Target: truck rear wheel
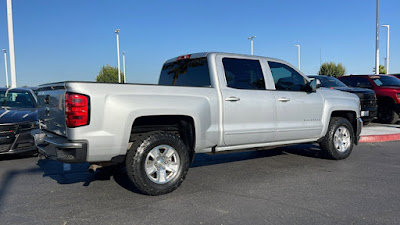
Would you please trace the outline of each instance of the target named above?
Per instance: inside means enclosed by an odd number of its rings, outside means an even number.
[[[327,133],[320,143],[321,149],[326,157],[332,159],[338,160],[347,158],[351,154],[354,142],[354,133],[353,128],[350,122],[346,118],[338,117],[333,117],[330,121]]]
[[[129,150],[126,159],[126,168],[128,176],[135,186],[144,193],[150,195],[159,195],[171,192],[179,187],[185,178],[189,167],[189,154],[187,147],[178,136],[165,132],[160,131],[158,132],[151,132],[143,135],[137,140],[134,143]]]

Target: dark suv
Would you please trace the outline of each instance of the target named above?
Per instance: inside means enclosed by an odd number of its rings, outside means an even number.
[[[38,115],[36,106],[37,102],[35,95],[30,89],[22,88],[0,88],[0,155],[9,154],[14,154],[26,152],[36,152],[36,147],[33,138],[30,133],[32,129],[38,128]]]
[[[345,84],[339,80],[334,77],[330,76],[322,75],[311,75],[307,77],[313,78],[317,78],[321,83],[321,87],[329,88],[342,91],[349,92],[355,94],[360,98],[361,110],[361,117],[365,126],[372,121],[377,115],[377,111],[376,96],[374,91],[367,89],[363,88],[359,88],[349,87]]]
[[[380,122],[385,123],[394,124],[399,120],[400,106],[400,80],[394,76],[388,75],[352,75],[348,76],[338,78],[347,85],[353,87],[369,88],[375,91],[377,97],[378,107],[378,118]]]

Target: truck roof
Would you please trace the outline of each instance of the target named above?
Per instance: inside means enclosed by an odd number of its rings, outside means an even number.
[[[164,62],[167,63],[174,62],[178,60],[178,59],[193,58],[199,58],[206,57],[210,54],[221,54],[228,55],[234,57],[240,56],[243,57],[264,58],[263,59],[278,61],[284,61],[276,58],[274,58],[261,56],[244,54],[233,53],[219,52],[199,52],[201,53],[197,53],[187,54],[172,58]],[[287,63],[286,61],[285,63]]]
[[[297,68],[286,61],[280,59],[269,57],[259,56],[255,55],[241,54],[234,53],[216,52],[200,52],[198,53],[194,53],[183,55],[176,57],[170,59],[164,62],[164,64],[174,62],[178,60],[190,58],[192,59],[197,58],[207,57],[210,54],[221,54],[226,56],[235,57],[243,57],[257,59],[262,59],[271,60],[277,62],[281,62],[289,65],[296,70],[301,73]],[[39,85],[39,88],[43,89],[45,87],[49,87],[57,85],[61,85],[63,86],[67,83],[77,83],[75,82],[84,83],[98,83],[94,81],[60,81],[62,82],[57,82],[47,83]],[[106,83],[111,84],[119,84],[117,83],[110,83],[106,82]],[[132,84],[136,85],[136,83],[126,83],[128,84]],[[148,85],[157,85],[155,84],[145,84]],[[142,84],[137,83],[141,86]]]

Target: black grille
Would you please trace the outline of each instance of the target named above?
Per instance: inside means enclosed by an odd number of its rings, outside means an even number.
[[[17,132],[18,128],[18,125],[0,125],[0,136],[4,136],[13,135]]]
[[[9,144],[3,144],[1,145],[0,146],[0,152],[4,152],[9,150],[10,146]]]
[[[38,126],[31,122],[29,123],[25,123],[17,125],[19,126],[19,132],[22,132],[30,130]]]
[[[371,106],[375,106],[376,104],[376,100],[374,99],[364,99],[366,100],[362,100],[360,101],[361,105],[362,108]]]

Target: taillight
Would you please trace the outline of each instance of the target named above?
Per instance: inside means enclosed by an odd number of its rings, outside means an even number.
[[[73,93],[68,93],[68,91],[65,95],[65,105],[66,123],[67,127],[71,128],[81,126],[88,125],[89,123],[89,97],[85,95]]]

